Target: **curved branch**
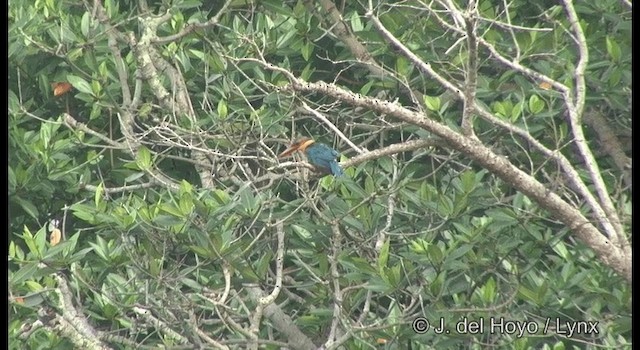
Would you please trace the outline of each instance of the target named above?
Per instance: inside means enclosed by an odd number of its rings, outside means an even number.
[[[496,117],[477,101],[473,101],[475,110],[481,117],[522,137],[534,147],[540,151],[546,156],[557,161],[564,172],[565,177],[577,190],[589,205],[602,225],[605,231],[610,238],[614,239],[619,247],[625,247],[625,239],[621,235],[618,215],[614,211],[613,216],[609,216],[610,210],[605,210],[596,199],[582,180],[578,173],[566,157],[557,151],[552,151],[543,145],[526,131]],[[458,89],[432,69],[430,65],[425,63],[405,46],[385,28],[378,18],[369,13],[368,16],[381,33],[390,44],[396,47],[422,71],[438,81],[460,99],[464,101],[464,94]],[[568,87],[542,74],[523,66],[519,63],[510,60],[500,54],[495,48],[481,37],[477,37],[478,43],[489,50],[494,58],[506,66],[531,78],[547,82],[557,89],[565,96],[569,96],[571,93]],[[447,23],[435,14],[440,24],[461,35],[467,35],[463,30]],[[603,202],[606,209],[608,203]],[[570,102],[566,101],[569,107]]]
[[[268,305],[264,308],[264,315],[270,320],[273,327],[285,336],[289,345],[295,349],[303,349],[316,350],[317,348],[313,343],[296,325],[289,315],[288,315],[276,304],[273,303]],[[263,291],[256,285],[245,285],[248,293],[252,299],[256,301],[264,297]]]
[[[59,306],[62,311],[62,316],[56,315],[52,321],[56,324],[55,328],[62,334],[67,336],[77,347],[87,349],[105,350],[110,348],[100,340],[101,333],[91,326],[84,315],[77,310],[73,304],[73,295],[66,280],[63,275],[56,272],[53,276],[57,283],[56,293],[58,294],[58,300]]]
[[[462,120],[461,125],[462,132],[467,136],[474,136],[473,121],[474,104],[476,100],[476,94],[478,70],[478,50],[477,35],[476,31],[477,27],[477,19],[478,15],[477,4],[475,0],[469,0],[468,12],[464,18],[465,22],[468,52],[468,67],[466,71],[466,78],[464,90],[464,103]]]
[[[598,136],[602,149],[605,153],[609,155],[620,172],[623,174],[622,179],[625,185],[631,190],[632,185],[631,158],[627,156],[619,139],[603,115],[597,111],[587,111],[583,117],[585,123],[589,125]]]
[[[423,109],[424,102],[418,97],[423,95],[420,92],[412,90],[406,80],[385,69],[386,68],[375,60],[367,48],[353,32],[347,24],[333,1],[329,0],[319,0],[318,2],[326,13],[326,16],[318,16],[321,21],[329,22],[332,32],[350,51],[359,63],[363,65],[373,76],[386,77],[392,77],[398,81],[401,92],[409,97],[415,105]],[[307,2],[308,5],[314,2]]]
[[[125,41],[125,36],[114,28],[111,24],[107,13],[99,0],[94,2],[97,17],[101,23],[105,26],[108,39],[108,46],[113,55],[119,82],[121,88],[123,104],[122,109],[135,108],[132,104],[131,92],[128,81],[128,71],[118,46],[118,41]]]
[[[496,154],[489,148],[477,140],[465,137],[442,124],[427,118],[420,114],[407,109],[398,104],[363,96],[340,88],[335,85],[322,82],[310,83],[296,78],[283,89],[291,91],[321,93],[354,106],[368,108],[379,113],[384,113],[427,130],[445,140],[448,146],[461,152],[532,199],[567,226],[575,235],[587,243],[596,253],[601,261],[610,267],[630,282],[632,278],[631,271],[631,254],[628,242],[622,236],[620,242],[621,246],[612,243],[581,213],[579,209],[572,206],[533,177],[519,169],[503,157]],[[265,63],[265,67],[275,67]]]
[[[585,36],[572,3],[572,2],[565,0],[563,2],[573,32],[578,46],[579,58],[574,74],[575,86],[575,96],[572,101],[571,89],[563,93],[568,112],[575,143],[583,160],[601,204],[608,220],[605,224],[609,224],[613,226],[613,230],[610,234],[610,238],[619,241],[616,243],[623,247],[622,243],[624,239],[622,224],[609,195],[598,165],[587,143],[582,127],[582,119],[586,95],[586,88],[584,75],[589,59],[589,53]]]
[[[438,81],[442,85],[455,95],[461,100],[464,100],[464,95],[460,88],[457,87],[451,83],[432,69],[430,64],[424,62],[407,47],[404,45],[396,38],[386,28],[376,16],[374,16],[372,11],[369,11],[365,16],[370,19],[381,35],[393,46],[397,49],[415,65],[422,73],[427,75]]]
[[[302,106],[306,111],[310,113],[316,118],[320,120],[326,124],[338,137],[349,145],[353,149],[360,154],[365,153],[365,151],[361,149],[356,145],[347,137],[332,123],[323,115],[321,113],[310,107],[303,100]]]
[[[226,12],[227,9],[232,2],[232,0],[227,0],[217,14],[205,23],[195,23],[187,25],[184,29],[179,32],[179,33],[163,37],[159,37],[153,38],[151,42],[157,44],[164,44],[168,43],[173,42],[189,34],[198,29],[203,29],[212,27],[217,25],[222,14]]]

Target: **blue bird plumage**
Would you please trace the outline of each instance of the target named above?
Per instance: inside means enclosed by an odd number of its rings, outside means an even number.
[[[305,153],[310,163],[316,166],[324,169],[330,171],[332,175],[337,176],[342,176],[344,172],[337,162],[337,158],[339,157],[339,153],[328,146],[324,144],[314,143],[306,148]]]
[[[335,176],[341,176],[345,173],[338,163],[337,160],[339,153],[327,145],[321,143],[317,143],[313,140],[308,138],[301,138],[295,142],[286,150],[279,155],[280,158],[286,156],[296,151],[303,151],[310,163],[320,170],[331,174]]]

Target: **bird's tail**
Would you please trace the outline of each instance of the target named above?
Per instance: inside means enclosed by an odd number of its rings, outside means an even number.
[[[330,161],[330,167],[331,173],[335,176],[342,176],[344,173],[343,169],[340,166],[336,161],[332,161],[331,163]]]

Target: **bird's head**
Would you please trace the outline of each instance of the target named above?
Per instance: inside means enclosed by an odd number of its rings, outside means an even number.
[[[315,142],[313,139],[306,137],[302,137],[300,138],[299,138],[295,141],[284,151],[278,156],[280,158],[288,156],[292,154],[293,152],[298,151],[304,152],[307,147]]]

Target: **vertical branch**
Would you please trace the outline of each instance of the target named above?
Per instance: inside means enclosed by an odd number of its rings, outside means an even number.
[[[274,288],[271,293],[267,296],[259,300],[260,304],[266,305],[273,303],[278,296],[281,290],[282,286],[283,270],[284,248],[284,225],[281,221],[276,227],[277,244],[276,257],[276,278]]]
[[[395,203],[397,195],[397,191],[392,190],[387,199],[387,213],[385,222],[385,226],[379,231],[377,241],[376,239],[375,249],[378,254],[386,240],[388,231],[391,227],[394,214],[395,210]],[[392,177],[389,186],[389,190],[396,185],[399,179],[398,162],[396,155],[392,155],[393,168],[392,169]]]
[[[330,263],[331,281],[333,285],[334,303],[332,321],[327,341],[325,343],[325,348],[332,348],[338,336],[337,330],[340,323],[342,308],[343,296],[340,284],[340,274],[338,270],[338,259],[341,249],[341,243],[342,237],[339,226],[337,222],[333,222],[331,225],[333,233],[331,248],[332,247],[331,255],[329,257]]]
[[[484,119],[502,127],[522,137],[546,156],[557,161],[560,165],[567,180],[575,187],[591,208],[606,235],[614,239],[617,247],[623,247],[630,258],[630,248],[622,234],[623,229],[618,216],[609,198],[598,168],[586,144],[574,105],[571,89],[565,85],[539,72],[527,67],[516,61],[503,56],[493,45],[482,38],[477,37],[478,44],[487,49],[495,60],[509,68],[534,80],[548,83],[562,94],[565,100],[571,121],[572,130],[577,130],[579,137],[575,137],[577,146],[587,151],[583,157],[595,186],[599,199],[596,199],[569,160],[560,151],[552,151],[530,135],[527,131],[497,118],[482,105],[475,103],[476,112]],[[576,70],[577,82],[582,84],[584,93],[584,71],[586,67],[588,52],[585,38],[572,5],[567,2],[566,6],[573,29],[579,32],[575,35],[578,45],[583,47],[581,51],[583,56]],[[440,25],[461,35],[467,35],[463,31],[443,20],[435,13],[436,19]],[[385,30],[381,30],[381,34],[395,45],[398,40]],[[384,28],[381,23],[377,24],[374,17],[374,26]],[[581,101],[584,106],[584,100],[578,97],[577,101]],[[456,96],[463,98],[461,91]],[[404,53],[405,47],[399,46]],[[452,91],[449,85],[445,86]]]
[[[600,173],[599,167],[586,141],[582,127],[582,120],[586,95],[586,87],[584,75],[589,59],[589,54],[585,36],[580,24],[577,14],[570,0],[563,0],[564,6],[566,12],[575,38],[579,56],[578,63],[574,71],[575,89],[573,94],[571,89],[567,89],[563,94],[568,112],[570,125],[574,136],[574,140],[579,152],[584,161],[584,165],[589,174],[598,197],[606,216],[597,218],[617,247],[624,249],[626,254],[630,254],[630,248],[628,244],[623,244],[626,240],[623,236],[623,228],[619,217],[609,195],[605,184]]]
[[[478,57],[478,44],[476,35],[477,19],[477,5],[476,0],[469,0],[467,12],[464,17],[465,23],[468,52],[468,65],[464,90],[464,105],[461,125],[462,133],[467,136],[474,136],[473,123],[473,117],[476,94],[477,83]]]
[[[300,330],[290,316],[283,311],[278,305],[272,303],[267,305],[263,308],[264,314],[271,322],[272,326],[282,334],[286,338],[292,349],[318,349],[309,338],[303,333]],[[244,286],[252,299],[258,301],[264,298],[262,290],[256,284],[245,284]],[[249,338],[251,338],[256,335],[256,333],[246,332],[239,324],[235,323],[231,317],[228,317],[226,321],[230,323],[233,327]]]
[[[110,348],[100,340],[101,333],[91,326],[84,315],[76,309],[73,303],[71,290],[66,280],[63,275],[56,272],[53,276],[58,285],[55,290],[58,295],[58,299],[59,307],[62,311],[62,317],[56,317],[56,328],[63,335],[67,336],[74,344],[80,348],[101,350]]]
[[[258,303],[251,321],[250,331],[251,335],[249,346],[250,349],[258,349],[258,334],[261,321],[265,308],[274,303],[280,292],[282,287],[283,266],[284,250],[284,224],[281,222],[276,225],[277,246],[276,255],[276,278],[274,287],[272,291],[269,295],[258,298]]]
[[[632,186],[631,161],[631,158],[626,155],[621,142],[612,127],[601,113],[600,111],[592,110],[585,113],[583,117],[585,123],[591,127],[598,137],[602,151],[609,155],[622,175],[622,180],[627,187],[631,190]]]
[[[521,51],[520,46],[517,40],[516,36],[514,32],[513,26],[511,22],[511,18],[509,10],[509,4],[507,0],[503,0],[503,4],[504,8],[506,22],[507,22],[509,26],[507,28],[512,39],[515,50],[516,51],[514,60],[515,62],[519,62],[521,58]]]
[[[622,3],[630,10],[632,10],[632,2],[629,0],[622,0]]]
[[[128,71],[118,47],[118,40],[125,41],[124,36],[113,27],[110,22],[106,11],[100,1],[94,1],[94,7],[93,11],[100,22],[105,26],[108,40],[108,44],[113,56],[121,87],[123,103],[123,109],[131,108],[135,108],[132,104],[131,93],[128,81]]]

